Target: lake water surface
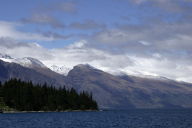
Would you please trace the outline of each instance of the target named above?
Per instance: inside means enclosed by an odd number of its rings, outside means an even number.
[[[0,128],[192,128],[192,110],[127,110],[125,111],[112,111],[90,112],[64,112],[60,113],[55,112],[47,113],[28,113],[6,114],[0,114]]]

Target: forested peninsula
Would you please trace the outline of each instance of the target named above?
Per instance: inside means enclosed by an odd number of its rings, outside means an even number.
[[[96,101],[92,98],[92,94],[85,92],[78,93],[75,89],[71,88],[72,89],[66,89],[65,87],[61,88],[56,88],[53,86],[48,86],[46,83],[43,85],[38,84],[36,85],[31,82],[26,82],[16,79],[12,79],[2,84],[0,82],[0,110],[1,112],[6,111],[56,111],[77,110],[97,110],[98,108]]]

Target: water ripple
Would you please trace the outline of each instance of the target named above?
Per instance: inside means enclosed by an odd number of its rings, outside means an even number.
[[[126,111],[114,111],[92,112],[74,112],[52,113],[30,113],[10,114],[0,114],[0,128],[192,128],[192,110],[128,110]]]

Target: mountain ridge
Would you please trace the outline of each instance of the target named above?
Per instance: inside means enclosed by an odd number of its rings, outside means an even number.
[[[31,57],[15,58],[14,58],[7,54],[4,54],[0,53],[0,60],[2,60],[9,63],[16,63],[21,65],[22,66],[29,68],[38,69],[42,68],[46,68],[54,72],[62,75],[67,76],[71,69],[72,71],[72,68],[69,68],[65,66],[60,66],[54,65],[48,66],[43,63],[39,60]],[[120,77],[123,76],[130,76],[143,78],[150,79],[163,80],[167,80],[181,82],[187,83],[189,82],[179,81],[175,80],[167,78],[168,77],[160,76],[144,75],[137,76],[128,74],[123,72],[122,73],[116,74],[109,73],[112,75]],[[84,66],[97,70],[101,70],[99,69],[98,69],[88,64],[78,64],[74,66],[74,67],[78,66],[76,67],[84,67]]]
[[[116,76],[111,74],[95,68],[89,65],[80,64],[76,66],[71,70],[69,72],[67,76],[61,75],[47,68],[35,67],[37,68],[27,68],[15,63],[8,63],[0,60],[0,80],[4,81],[11,78],[19,78],[26,81],[30,80],[35,83],[42,83],[46,82],[50,85],[53,85],[57,87],[65,86],[67,88],[71,88],[71,87],[75,88],[78,92],[85,91],[92,92],[94,98],[98,103],[100,108],[113,109],[119,109],[142,108],[192,108],[192,84],[188,83],[178,82],[173,80],[161,79],[141,78],[139,77],[126,75],[122,76]]]

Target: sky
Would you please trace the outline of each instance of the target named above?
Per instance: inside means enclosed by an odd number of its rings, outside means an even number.
[[[0,53],[7,54],[17,58],[26,57],[33,57],[38,59],[48,66],[55,65],[70,68],[78,64],[88,64],[105,71],[116,75],[121,74],[127,74],[139,76],[143,76],[148,75],[165,77],[179,81],[192,82],[192,22],[192,0],[53,0],[0,0]]]

